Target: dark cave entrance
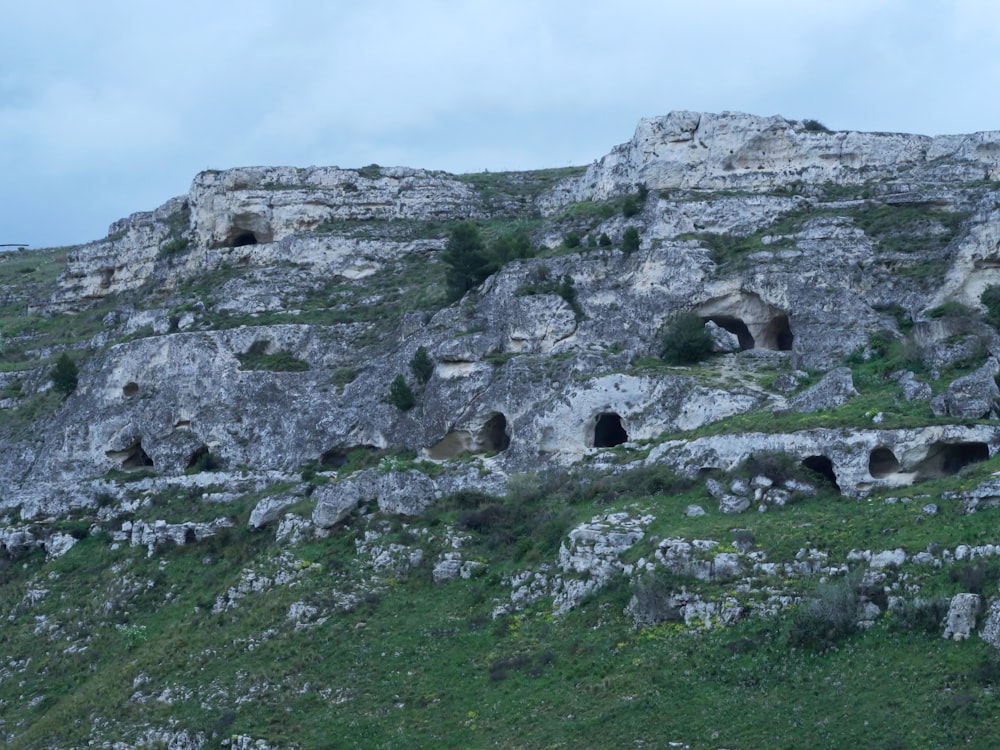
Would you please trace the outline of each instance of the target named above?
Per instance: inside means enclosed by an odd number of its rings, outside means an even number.
[[[895,455],[889,448],[883,447],[877,447],[871,453],[869,459],[868,470],[872,477],[877,478],[884,478],[900,471],[901,467],[900,463]]]
[[[916,468],[916,479],[921,480],[954,475],[969,465],[987,460],[989,456],[989,449],[987,444],[982,442],[969,442],[948,444],[944,443],[935,443],[930,446],[927,456]]]
[[[624,427],[621,417],[616,413],[611,412],[598,415],[594,427],[594,433],[593,446],[599,448],[612,447],[628,442],[628,434]]]
[[[782,313],[772,318],[766,325],[761,335],[760,347],[776,351],[792,351],[794,336],[791,330],[788,315]]]
[[[806,468],[825,478],[835,489],[840,490],[831,459],[824,455],[815,455],[806,457],[801,464]]]
[[[737,317],[724,315],[715,315],[702,318],[703,320],[712,322],[727,331],[737,336],[741,351],[753,349],[755,345],[754,339],[744,321]]]
[[[230,241],[230,247],[240,247],[258,244],[258,239],[254,232],[248,231],[237,233]]]
[[[106,456],[114,460],[119,460],[121,463],[120,467],[122,471],[139,471],[145,469],[154,467],[154,462],[150,457],[143,449],[141,443],[141,439],[137,439],[134,443],[124,450],[120,451],[106,451]]]
[[[506,450],[510,444],[507,420],[504,414],[498,412],[491,416],[480,430],[477,436],[477,447],[484,452],[500,452]]]
[[[122,389],[123,395],[128,398],[131,398],[137,395],[139,391],[139,386],[135,381],[127,383]]]

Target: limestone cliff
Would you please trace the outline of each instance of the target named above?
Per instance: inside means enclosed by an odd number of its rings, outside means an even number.
[[[79,538],[117,550],[136,546],[152,557],[167,549],[265,533],[281,548],[194,607],[218,615],[241,611],[242,601],[320,574],[288,557],[297,544],[323,543],[356,524],[353,567],[327,582],[336,593],[290,604],[287,628],[308,629],[353,608],[426,562],[435,585],[484,575],[490,561],[463,551],[470,538],[514,516],[489,498],[515,498],[525,506],[574,486],[589,508],[555,516],[557,553],[491,577],[490,615],[499,618],[545,602],[562,615],[618,576],[637,583],[658,571],[731,587],[715,598],[676,585],[656,608],[638,594],[626,611],[639,628],[668,616],[691,631],[779,613],[799,600],[798,580],[865,565],[871,578],[856,619],[872,623],[903,590],[905,563],[942,567],[972,554],[971,539],[917,551],[866,540],[851,549],[766,549],[674,535],[667,524],[772,513],[812,498],[922,500],[921,523],[949,501],[966,515],[998,505],[996,481],[981,474],[1000,450],[997,410],[1000,346],[991,291],[1000,286],[1000,132],[936,137],[829,131],[816,123],[733,113],[676,113],[640,121],[633,138],[586,168],[511,174],[452,175],[409,168],[249,167],[198,174],[188,194],[112,224],[107,237],[58,257],[2,263],[5,368],[0,374],[0,551],[9,559],[70,556]],[[528,249],[503,257],[460,299],[449,298],[446,249],[457,224],[474,220],[488,245],[518,234]],[[693,313],[710,332],[713,351],[698,362],[669,366],[659,355],[678,313]],[[53,392],[49,372],[66,351],[79,366],[78,380],[65,399]],[[963,599],[948,633],[971,632],[969,599]],[[668,476],[642,495],[629,489],[630,477]],[[686,497],[682,522],[652,498]],[[995,556],[999,539],[976,539],[979,556]],[[393,395],[402,376],[413,404]],[[938,497],[916,495],[951,480]],[[398,523],[416,524],[395,542]],[[440,507],[463,512],[442,522]]]

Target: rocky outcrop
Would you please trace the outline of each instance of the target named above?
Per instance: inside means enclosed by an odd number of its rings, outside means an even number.
[[[796,183],[861,184],[876,174],[890,178],[904,171],[937,169],[941,179],[940,162],[948,163],[947,174],[954,179],[996,179],[1000,174],[1000,132],[934,137],[886,133],[830,132],[778,116],[764,117],[732,112],[718,114],[677,111],[662,117],[641,119],[631,141],[618,147],[552,196],[548,205],[551,210],[565,202],[605,198],[634,191],[640,183],[652,190],[677,189],[748,189],[765,190]]]

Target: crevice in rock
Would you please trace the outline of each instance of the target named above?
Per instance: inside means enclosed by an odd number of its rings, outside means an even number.
[[[787,314],[781,313],[772,318],[765,326],[758,342],[759,347],[776,351],[792,351],[794,336],[791,330]]]
[[[597,448],[612,447],[628,442],[628,434],[619,414],[612,412],[598,414],[594,424],[593,446]]]
[[[900,462],[895,455],[889,448],[880,446],[874,449],[870,454],[869,459],[868,470],[872,477],[877,478],[884,478],[899,472],[901,468]]]
[[[806,468],[824,477],[833,487],[839,491],[840,487],[830,458],[824,455],[809,456],[802,460],[802,465]]]

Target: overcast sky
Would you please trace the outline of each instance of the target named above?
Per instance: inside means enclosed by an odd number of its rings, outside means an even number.
[[[39,247],[81,243],[101,238],[112,221],[186,193],[197,171],[248,165],[401,165],[462,172],[589,164],[632,136],[637,119],[680,109],[714,112],[728,110],[819,120],[831,128],[943,134],[1000,129],[1000,4],[992,0],[488,0],[21,0],[5,0],[0,28],[0,243],[19,242]]]

